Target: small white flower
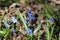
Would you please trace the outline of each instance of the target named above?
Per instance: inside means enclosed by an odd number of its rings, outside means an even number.
[[[12,15],[11,19],[13,22],[14,23],[18,22],[16,18],[13,16]]]

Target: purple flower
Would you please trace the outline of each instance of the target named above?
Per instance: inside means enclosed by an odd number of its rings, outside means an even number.
[[[52,17],[51,16],[49,20],[52,22],[54,22],[54,18]]]

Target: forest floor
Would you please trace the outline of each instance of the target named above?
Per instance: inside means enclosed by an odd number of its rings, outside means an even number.
[[[58,0],[59,1],[55,0],[50,0],[52,1],[48,0],[50,1],[47,0],[43,1],[31,0],[26,2],[22,0],[19,2],[21,3],[13,3],[8,7],[3,7],[5,8],[0,7],[0,40],[60,40],[60,1]]]

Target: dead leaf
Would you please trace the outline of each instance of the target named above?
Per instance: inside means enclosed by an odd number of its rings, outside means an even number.
[[[20,4],[21,6],[25,6],[26,5],[25,1],[27,0],[20,0]]]
[[[51,0],[52,2],[56,2],[58,0]]]
[[[9,8],[12,8],[16,6],[16,5],[20,6],[20,4],[16,3],[12,3],[14,4],[11,4]]]
[[[41,10],[42,6],[40,3],[37,7],[37,10]]]
[[[0,9],[0,15],[4,15],[4,10]]]
[[[54,38],[52,38],[52,40],[57,40]]]
[[[41,35],[45,32],[42,30],[39,31],[40,35]]]
[[[60,1],[56,1],[56,4],[60,4]]]

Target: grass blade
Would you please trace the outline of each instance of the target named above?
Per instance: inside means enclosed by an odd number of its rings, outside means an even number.
[[[38,40],[40,40],[40,33],[38,36]]]
[[[27,31],[27,29],[28,29],[23,17],[21,13],[19,12],[18,11],[18,15],[21,20],[22,21],[24,26],[25,26],[25,30]]]
[[[48,21],[47,19],[47,23],[46,32],[46,40],[50,40],[49,38],[50,34],[49,36],[49,30],[48,25],[49,27]]]
[[[46,40],[50,40],[49,37],[49,30],[47,26],[46,28]]]
[[[59,32],[59,36],[58,40],[60,40],[60,34]]]
[[[40,24],[40,26],[39,24],[35,30],[34,29],[34,34],[40,29],[42,24]]]
[[[52,35],[54,30],[54,25],[51,30],[50,36],[50,40],[52,39]]]

